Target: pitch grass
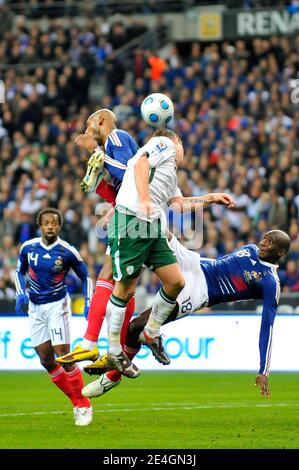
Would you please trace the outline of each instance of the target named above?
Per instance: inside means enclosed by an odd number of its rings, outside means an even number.
[[[13,449],[67,449],[71,448],[86,449],[161,449],[165,448],[178,449],[250,449],[299,448],[299,374],[291,373],[273,373],[270,378],[272,395],[270,399],[262,398],[259,391],[254,386],[254,373],[220,373],[164,372],[143,372],[139,378],[134,380],[124,378],[120,385],[103,396],[93,400],[94,418],[92,425],[82,428],[74,426],[72,407],[68,400],[50,382],[45,372],[0,372],[0,448]],[[92,379],[85,376],[88,382]]]

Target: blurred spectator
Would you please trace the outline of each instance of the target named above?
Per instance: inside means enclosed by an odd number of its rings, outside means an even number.
[[[286,267],[285,271],[281,271],[279,276],[282,286],[284,292],[295,291],[299,291],[299,272],[298,263],[294,260],[290,260],[286,263]]]
[[[99,24],[93,18],[87,23],[66,25],[55,20],[29,25],[24,16],[17,19],[14,31],[8,26],[12,16],[9,9],[3,8],[8,21],[1,36],[0,55],[2,64],[14,65],[0,72],[6,86],[6,102],[1,106],[0,127],[0,235],[6,242],[0,248],[0,295],[11,295],[15,259],[21,243],[37,234],[34,218],[39,209],[48,205],[58,207],[64,214],[63,237],[80,249],[94,277],[101,266],[105,252],[104,239],[99,242],[96,234],[97,218],[94,214],[98,196],[84,195],[77,184],[84,175],[83,154],[73,143],[74,136],[84,130],[88,115],[100,107],[112,108],[119,118],[120,126],[131,132],[141,146],[149,139],[153,131],[140,118],[140,103],[149,92],[163,92],[172,97],[175,105],[175,118],[171,125],[182,138],[186,156],[184,164],[177,175],[184,196],[201,195],[210,191],[230,191],[237,200],[237,209],[231,212],[216,206],[205,210],[201,251],[204,256],[215,257],[233,250],[245,243],[256,243],[263,232],[271,228],[280,228],[290,233],[292,245],[282,278],[284,290],[298,290],[299,228],[299,109],[289,100],[288,79],[297,76],[299,37],[274,37],[244,41],[200,44],[194,41],[189,51],[171,43],[166,54],[157,50],[148,51],[139,46],[131,58],[122,61],[115,50],[146,29],[142,23],[133,21],[128,26],[119,20],[110,27],[108,19]],[[149,293],[158,289],[154,276],[142,276]],[[183,220],[190,225],[190,218],[173,215],[173,229],[179,231]],[[106,92],[96,103],[92,102],[91,85]],[[99,74],[107,79],[107,87],[98,78]],[[77,288],[70,277],[70,288],[75,292]],[[188,245],[190,241],[182,236],[182,241]],[[42,13],[38,6],[36,14]]]

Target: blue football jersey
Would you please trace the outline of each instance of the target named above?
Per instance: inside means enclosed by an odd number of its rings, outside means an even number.
[[[118,190],[120,186],[125,172],[127,167],[127,163],[129,159],[133,157],[139,149],[138,145],[129,133],[123,130],[118,129],[114,129],[109,135],[105,143],[105,159],[104,168],[108,171],[112,178],[112,183],[116,190]]]
[[[43,304],[58,301],[67,295],[67,289],[65,279],[71,268],[82,281],[85,300],[85,305],[89,307],[93,291],[93,286],[86,267],[80,255],[76,249],[65,241],[59,238],[52,244],[48,246],[43,243],[41,237],[26,241],[21,247],[19,257],[15,278],[17,295],[25,293],[26,285],[26,274],[28,271],[29,285],[28,293],[31,301],[35,304]]]
[[[209,305],[214,305],[223,302],[238,301],[248,299],[263,299],[263,304],[262,321],[260,335],[260,374],[267,374],[269,367],[271,350],[272,330],[280,295],[280,284],[277,272],[277,266],[267,262],[260,260],[258,256],[259,250],[257,246],[253,244],[249,244],[244,246],[232,253],[224,256],[216,260],[201,260],[201,266],[205,276],[208,288],[209,301]]]

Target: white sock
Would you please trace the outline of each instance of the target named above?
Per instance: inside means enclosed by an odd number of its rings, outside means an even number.
[[[97,343],[93,341],[88,340],[84,338],[83,339],[81,343],[81,346],[82,348],[87,350],[90,351],[97,345]]]
[[[120,334],[124,319],[127,303],[127,302],[111,294],[111,296],[107,305],[106,313],[108,332],[108,352],[114,355],[118,355],[122,352],[122,348],[120,342]]]
[[[159,336],[161,326],[168,317],[172,311],[176,304],[176,300],[167,295],[162,287],[155,297],[150,315],[147,323],[144,328],[149,335],[149,336],[154,337]]]

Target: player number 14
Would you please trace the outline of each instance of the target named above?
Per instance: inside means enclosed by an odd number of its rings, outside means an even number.
[[[33,265],[36,266],[38,261],[38,258],[39,254],[37,253],[32,253],[32,251],[29,255],[29,261],[31,261],[35,264]]]

